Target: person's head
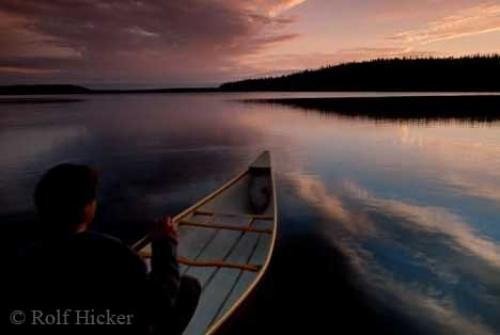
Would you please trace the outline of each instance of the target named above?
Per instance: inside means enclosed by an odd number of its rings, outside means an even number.
[[[35,190],[34,197],[35,205],[40,218],[46,229],[52,232],[63,233],[71,233],[85,230],[89,224],[93,221],[96,207],[96,195],[98,179],[97,172],[93,169],[84,165],[66,164],[62,164],[54,167],[47,171],[38,183]]]

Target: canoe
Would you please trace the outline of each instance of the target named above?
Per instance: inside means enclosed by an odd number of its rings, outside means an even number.
[[[270,155],[268,151],[264,151],[256,160],[235,177],[207,196],[172,218],[179,226],[178,259],[181,273],[196,277],[202,285],[202,291],[198,307],[184,334],[213,334],[242,307],[265,273],[269,265],[276,240],[277,220],[276,193]],[[145,258],[147,264],[151,253],[151,246],[147,236],[135,244],[134,249]]]

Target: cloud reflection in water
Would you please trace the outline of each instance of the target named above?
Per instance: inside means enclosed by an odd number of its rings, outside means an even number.
[[[429,331],[440,333],[469,334],[494,334],[489,326],[476,315],[465,313],[456,305],[453,296],[433,286],[454,286],[466,272],[471,272],[494,287],[500,288],[495,278],[500,277],[500,247],[494,241],[477,233],[464,219],[444,208],[419,205],[404,201],[377,197],[353,181],[345,180],[337,192],[331,192],[321,180],[312,175],[301,175],[293,174],[292,179],[300,196],[320,211],[328,225],[323,226],[324,231],[345,254],[371,294],[382,300],[398,306],[400,310],[423,323],[428,322]],[[369,241],[375,237],[383,243],[385,239],[399,240],[398,248],[409,250],[415,263],[437,276],[445,284],[439,284],[422,281],[416,278],[412,281],[403,281],[377,260],[380,256],[370,251]],[[485,290],[481,291],[478,287],[477,298],[481,303],[499,309],[498,299]],[[425,239],[427,244],[437,244],[436,248],[419,249],[419,241],[411,241],[414,236]],[[390,226],[378,223],[380,215],[390,220],[390,225],[397,225],[393,232]],[[490,269],[480,270],[470,261],[487,263]],[[454,258],[455,265],[449,266],[444,259],[436,261],[436,258],[445,258],[452,256],[463,259]],[[332,223],[334,222],[336,233],[332,234]],[[357,203],[357,208],[352,208],[352,202]],[[391,250],[396,253],[402,250]]]

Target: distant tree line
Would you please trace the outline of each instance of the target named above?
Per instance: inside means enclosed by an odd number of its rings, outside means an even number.
[[[222,84],[219,89],[225,91],[456,91],[500,91],[500,55],[477,55],[464,57],[434,58],[409,58],[377,59],[369,61],[348,63],[325,67],[315,70],[308,70],[284,76],[244,80]]]
[[[87,94],[92,92],[91,90],[81,86],[73,85],[49,84],[43,84],[39,85],[14,85],[0,86],[0,95],[23,95],[27,94],[34,95],[59,94]]]
[[[0,86],[0,95],[51,95],[55,94],[60,95],[65,95],[69,94],[73,95],[84,94],[109,94],[152,93],[199,93],[216,92],[220,90],[216,88],[171,88],[149,89],[92,89],[77,85],[61,84],[52,85],[48,84],[41,84],[37,85],[14,85]]]

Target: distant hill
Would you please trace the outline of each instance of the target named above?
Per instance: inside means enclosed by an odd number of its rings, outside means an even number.
[[[81,86],[71,85],[11,85],[9,86],[0,86],[0,95],[36,95],[59,94],[81,94],[92,93],[92,90],[86,88]]]
[[[55,95],[78,94],[116,94],[147,93],[191,93],[216,92],[220,90],[216,88],[173,88],[151,89],[102,89],[98,90],[76,85],[53,85],[42,84],[38,85],[20,85],[0,86],[0,95]]]
[[[326,67],[316,70],[309,70],[279,77],[272,77],[239,81],[222,84],[219,88],[224,91],[456,91],[500,91],[500,54],[491,56],[475,56],[456,58],[410,58],[380,59],[363,62],[356,62]]]

